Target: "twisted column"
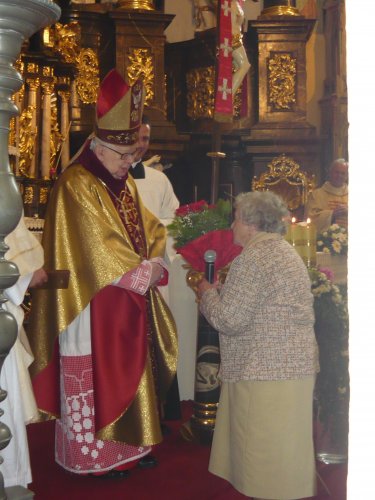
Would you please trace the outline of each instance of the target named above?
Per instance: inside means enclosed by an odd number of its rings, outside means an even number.
[[[61,98],[61,123],[60,128],[63,135],[63,141],[61,155],[61,166],[63,171],[66,168],[69,162],[70,156],[70,147],[69,134],[70,126],[69,113],[69,109],[70,91],[66,90],[61,90],[57,93]]]
[[[44,179],[50,179],[50,159],[51,149],[50,145],[51,127],[51,99],[54,87],[53,83],[49,82],[43,82],[41,86],[43,90],[42,109],[42,133],[41,156],[41,177]]]
[[[31,78],[26,80],[29,88],[28,93],[28,104],[31,111],[32,115],[30,126],[31,128],[31,132],[36,139],[37,133],[37,120],[36,116],[37,96],[37,91],[40,84],[39,78]],[[32,155],[31,160],[29,171],[29,177],[36,178],[37,176],[36,159],[36,155]]]
[[[5,255],[8,248],[4,241],[5,237],[16,228],[22,213],[22,199],[14,176],[10,168],[8,152],[8,146],[10,123],[11,118],[18,114],[18,108],[11,99],[12,95],[22,87],[22,78],[13,66],[20,52],[23,41],[28,38],[35,32],[53,21],[57,20],[60,14],[60,8],[50,0],[0,0],[0,197],[1,201],[0,222],[0,373],[5,359],[17,338],[18,326],[15,317],[3,308],[4,304],[7,300],[3,291],[16,283],[19,276],[18,268],[15,264],[6,260]],[[25,495],[24,488],[18,487],[9,488],[13,492],[5,492],[3,478],[0,472],[0,500],[7,500],[8,494],[13,498],[32,498]],[[0,422],[0,450],[5,448],[11,439],[11,431],[4,423]],[[0,403],[7,397],[6,391],[0,388]],[[4,413],[0,409],[0,416]],[[0,463],[4,460],[0,456]]]

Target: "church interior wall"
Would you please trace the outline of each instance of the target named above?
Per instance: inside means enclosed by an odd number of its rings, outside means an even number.
[[[198,34],[194,25],[192,0],[168,0],[155,2],[156,11],[134,11],[130,22],[127,14],[110,2],[84,2],[59,0],[63,12],[60,22],[68,24],[77,20],[82,28],[81,43],[85,50],[93,50],[98,58],[97,74],[93,79],[99,81],[113,65],[124,75],[128,70],[129,55],[139,48],[146,59],[133,61],[132,71],[143,65],[149,71],[147,83],[152,95],[145,109],[153,125],[149,155],[161,154],[163,163],[174,165],[166,173],[172,182],[182,202],[191,202],[196,197],[208,197],[211,189],[212,161],[206,156],[215,146],[214,120],[210,114],[192,117],[188,105],[187,72],[215,68],[216,36],[214,28]],[[265,35],[262,55],[258,46],[260,33],[266,24],[261,22],[264,1],[246,0],[244,6],[245,19],[244,44],[251,64],[246,85],[247,96],[251,102],[246,115],[236,115],[231,124],[221,126],[221,146],[228,157],[222,162],[220,189],[232,194],[250,189],[253,176],[259,176],[277,156],[284,154],[309,174],[315,174],[317,184],[323,180],[325,165],[339,154],[345,156],[346,147],[345,114],[345,73],[342,69],[344,55],[335,53],[343,47],[334,17],[329,20],[337,38],[327,51],[327,35],[324,31],[324,11],[336,12],[337,0],[298,0],[296,5],[304,18],[300,19],[305,38],[296,43],[297,31],[275,51],[287,51],[289,45],[294,44],[290,53],[297,63],[297,73],[295,79],[295,100],[286,111],[273,113],[264,90],[269,82],[264,68],[260,74],[261,56],[273,50]],[[37,120],[41,120],[42,101],[47,94],[47,89],[55,77],[59,80],[53,103],[61,107],[63,92],[70,96],[71,125],[69,130],[70,154],[74,154],[92,129],[94,118],[94,100],[83,102],[77,94],[80,88],[70,89],[60,76],[70,64],[57,65],[58,74],[46,76],[45,72],[56,66],[56,58],[51,57],[51,47],[39,69],[39,75],[30,73],[29,66],[42,58],[28,54],[26,60],[26,91],[22,97],[24,106],[30,103],[31,85],[41,78],[41,84],[36,89]],[[41,149],[41,124],[29,132],[36,135],[34,154],[31,147],[27,154],[39,156]],[[81,68],[71,62],[67,77],[75,80]],[[56,141],[64,135],[55,119],[53,126]],[[83,90],[94,93],[94,85],[80,76],[80,84],[90,84],[91,88]],[[339,74],[326,75],[332,66],[338,67]],[[334,59],[334,64],[326,60],[326,54]],[[37,48],[43,44],[39,33]],[[338,107],[336,90],[341,95]],[[55,158],[59,157],[59,152],[55,150]]]

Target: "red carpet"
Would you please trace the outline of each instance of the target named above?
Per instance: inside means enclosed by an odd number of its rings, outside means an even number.
[[[209,447],[186,442],[180,435],[179,430],[183,421],[169,421],[168,426],[172,431],[155,450],[154,454],[160,463],[157,468],[145,470],[133,469],[129,477],[122,479],[110,479],[83,477],[67,473],[54,462],[54,422],[50,421],[43,423],[28,425],[28,432],[33,478],[33,482],[29,487],[35,494],[36,500],[189,500],[239,500],[248,498],[236,491],[230,484],[208,472]],[[326,493],[322,484],[318,483],[318,495],[313,499],[320,500],[346,500],[346,466],[318,464],[319,473],[331,494]],[[191,404],[183,401],[182,407],[184,423],[191,415]]]

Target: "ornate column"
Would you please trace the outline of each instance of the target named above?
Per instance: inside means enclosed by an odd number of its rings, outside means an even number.
[[[30,158],[25,159],[29,165],[27,173],[27,177],[35,178],[37,177],[36,158],[36,148],[37,126],[37,117],[36,113],[37,103],[37,94],[40,83],[39,76],[38,78],[39,69],[37,65],[33,63],[29,63],[27,66],[27,72],[33,73],[37,76],[26,78],[26,82],[28,86],[28,111],[30,115],[29,130],[30,133],[33,138],[34,145],[33,154],[31,154],[28,150],[27,154]],[[27,172],[23,172],[24,174]]]
[[[41,86],[43,90],[42,105],[42,132],[41,155],[41,177],[44,179],[50,179],[50,161],[51,149],[50,145],[51,127],[51,100],[54,87],[53,68],[45,67],[43,70],[43,74],[46,79],[42,82]]]
[[[22,78],[13,66],[20,52],[23,41],[28,38],[39,29],[58,19],[60,12],[60,8],[50,0],[0,0],[0,148],[0,196],[2,207],[0,214],[0,372],[5,359],[17,338],[18,326],[15,317],[4,309],[4,304],[7,300],[3,291],[17,282],[19,275],[17,266],[5,259],[5,254],[8,248],[3,239],[17,226],[22,213],[22,201],[15,178],[10,169],[8,151],[8,142],[10,119],[18,114],[18,109],[11,99],[12,94],[22,87]],[[32,498],[32,493],[19,486],[9,488],[5,492],[3,478],[0,472],[0,500],[8,498]],[[12,436],[11,431],[4,423],[0,422],[0,450],[8,445]],[[6,398],[7,392],[0,388],[0,402]],[[0,416],[4,412],[0,409]]]
[[[70,155],[70,143],[69,138],[70,122],[69,113],[70,89],[70,78],[64,78],[63,80],[59,79],[58,82],[58,94],[61,100],[61,107],[60,126],[62,137],[63,142],[61,148],[61,167],[63,171],[69,163]]]

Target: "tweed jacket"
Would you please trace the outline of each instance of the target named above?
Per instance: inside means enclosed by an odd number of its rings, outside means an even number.
[[[285,241],[281,235],[272,233],[258,233],[244,248],[240,255],[233,260],[226,281],[220,292],[213,289],[208,290],[203,294],[200,304],[201,311],[213,327],[219,331],[221,357],[220,378],[226,382],[235,382],[241,380],[280,380],[297,379],[313,375],[318,371],[318,353],[314,330],[313,298],[309,276],[303,261],[290,244]]]

